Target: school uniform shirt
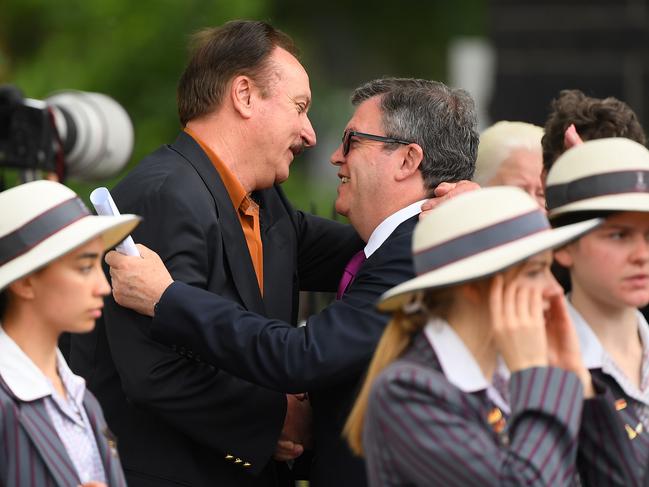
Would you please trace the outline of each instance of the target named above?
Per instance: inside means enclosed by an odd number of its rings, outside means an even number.
[[[509,376],[504,364],[499,365],[492,384],[485,378],[473,356],[447,322],[433,318],[422,332],[415,336],[411,345],[402,357],[386,368],[378,377],[371,391],[365,425],[363,440],[370,486],[429,485],[462,486],[515,485],[574,485],[576,481],[577,440],[583,401],[582,384],[574,373],[552,367],[537,367],[514,372]],[[500,382],[509,386],[503,390],[495,386]]]
[[[66,398],[60,396],[51,382],[0,326],[0,389],[2,401],[0,415],[4,431],[12,429],[10,422],[27,423],[39,430],[39,439],[43,439],[44,445],[38,445],[38,440],[31,438],[36,444],[29,447],[21,442],[27,438],[14,431],[17,443],[11,448],[16,458],[0,458],[0,481],[5,481],[12,485],[51,485],[52,478],[58,484],[70,482],[83,483],[91,481],[107,482],[111,485],[123,485],[123,475],[113,448],[107,448],[103,459],[97,443],[95,430],[106,429],[100,409],[94,398],[86,398],[85,381],[71,372],[60,352],[57,350],[57,369],[66,390]],[[52,455],[60,465],[55,466],[56,473],[51,477],[34,465],[44,466],[34,458],[39,454],[31,450],[35,446],[37,451],[45,447],[48,455]],[[21,463],[20,455],[30,457],[28,463]],[[32,412],[39,426],[31,425]],[[37,481],[35,477],[37,470],[42,481]],[[106,472],[111,469],[109,480]],[[88,414],[92,414],[92,424]],[[106,468],[103,460],[107,461]]]
[[[615,421],[608,425],[592,429],[590,433],[580,440],[582,444],[580,450],[589,457],[589,463],[597,468],[582,473],[582,479],[586,485],[642,485],[649,470],[649,326],[641,312],[637,312],[638,333],[642,346],[641,380],[639,388],[630,381],[603,347],[597,336],[579,312],[568,302],[569,314],[576,329],[585,366],[590,370],[593,380],[604,385],[610,391],[607,398],[615,417]],[[610,459],[603,458],[605,454],[602,445],[616,443],[617,459],[612,459],[621,465],[624,475],[611,474]]]

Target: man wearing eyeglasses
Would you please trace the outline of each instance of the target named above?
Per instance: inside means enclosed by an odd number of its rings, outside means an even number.
[[[171,279],[156,254],[141,245],[142,259],[121,256],[113,252],[106,259],[111,267],[115,299],[121,304],[153,317],[152,328],[154,336],[167,343],[185,347],[217,367],[257,384],[282,392],[308,391],[313,407],[315,451],[311,474],[312,486],[360,486],[366,483],[363,460],[353,456],[341,437],[342,427],[356,394],[359,381],[388,320],[374,309],[374,303],[385,290],[414,276],[410,254],[412,233],[423,202],[441,182],[468,180],[473,175],[478,139],[473,101],[467,93],[433,81],[388,78],[372,81],[358,88],[351,99],[356,109],[344,132],[342,143],[331,156],[340,180],[335,209],[346,216],[366,244],[345,269],[338,290],[338,299],[307,321],[306,326],[299,328],[249,312],[231,301]]]

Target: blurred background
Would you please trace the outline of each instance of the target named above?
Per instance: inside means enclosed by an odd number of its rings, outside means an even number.
[[[41,99],[60,89],[75,89],[107,94],[125,107],[133,122],[136,143],[127,167],[110,179],[91,182],[65,181],[85,198],[95,186],[113,186],[137,161],[160,145],[173,141],[179,128],[175,105],[175,86],[186,61],[188,37],[198,29],[238,18],[265,19],[294,38],[302,53],[302,61],[310,75],[314,102],[309,115],[318,134],[318,145],[293,162],[290,178],[284,186],[295,206],[331,217],[337,179],[328,157],[339,143],[343,128],[352,111],[349,100],[352,89],[363,82],[381,76],[425,77],[468,89],[477,101],[481,128],[499,119],[521,120],[543,125],[551,99],[563,88],[579,88],[594,97],[615,96],[629,103],[645,124],[649,115],[649,0],[456,0],[452,2],[436,0],[365,1],[317,0],[302,2],[295,0],[166,0],[133,2],[129,0],[1,0],[0,5],[0,83],[10,83],[20,88],[26,97]],[[11,169],[0,169],[9,186],[16,179]]]

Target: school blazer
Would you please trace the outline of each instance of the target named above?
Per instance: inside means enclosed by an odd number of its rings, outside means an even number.
[[[628,454],[628,443],[610,440],[609,433],[616,422],[609,392],[602,383],[595,381],[596,395],[594,399],[582,400],[583,389],[576,375],[557,368],[530,368],[512,374],[509,386],[511,416],[497,409],[484,391],[465,393],[447,380],[436,356],[424,334],[419,333],[404,356],[389,366],[376,380],[370,396],[363,440],[366,456],[370,486],[391,486],[404,485],[485,486],[522,485],[545,486],[578,485],[577,464],[584,485],[635,485],[621,465],[619,456]],[[588,443],[587,451],[582,452],[582,439]]]
[[[528,485],[637,486],[646,480],[647,436],[631,444],[624,427],[624,421],[636,424],[630,416],[633,408],[616,411],[614,397],[619,397],[612,383],[591,369],[595,394],[594,398],[578,401],[583,392],[576,375],[557,368],[531,368],[512,374],[509,386],[511,413],[509,417],[495,407],[484,391],[468,394],[451,384],[445,377],[435,353],[424,335],[419,333],[406,353],[380,375],[372,389],[365,426],[364,444],[371,486],[405,485]]]
[[[596,387],[607,392],[594,400],[585,401],[582,424],[579,441],[578,465],[583,485],[594,487],[632,487],[649,485],[649,432],[641,424],[635,402],[632,398],[628,397],[615,380],[600,369],[590,369]]]
[[[81,483],[77,472],[47,413],[43,399],[27,402],[23,402],[13,395],[7,385],[0,378],[0,485],[7,487],[75,487]],[[92,394],[86,390],[83,403],[98,446],[106,477],[108,487],[125,487],[126,483],[116,448],[116,441],[107,427],[100,405]]]

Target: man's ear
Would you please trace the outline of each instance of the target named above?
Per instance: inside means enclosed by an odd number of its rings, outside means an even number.
[[[397,174],[397,180],[399,181],[404,180],[412,176],[419,168],[423,160],[423,149],[417,144],[413,143],[408,145]]]
[[[250,118],[253,112],[252,107],[254,87],[252,81],[248,76],[240,75],[233,79],[230,85],[230,98],[232,102],[234,110],[240,114],[244,118]]]
[[[573,260],[572,254],[568,246],[564,246],[554,252],[554,259],[562,266],[568,269],[572,267],[574,261]]]

